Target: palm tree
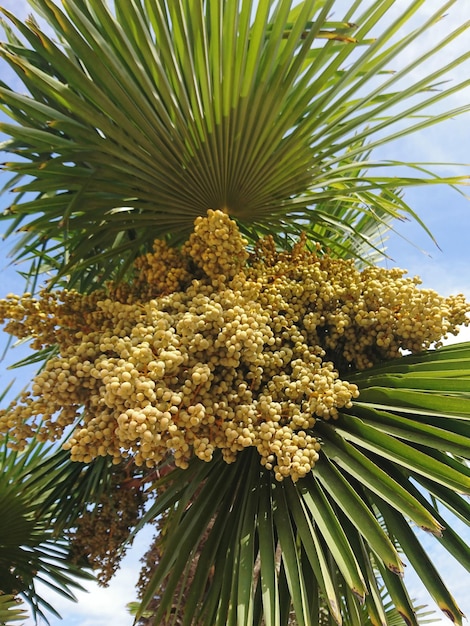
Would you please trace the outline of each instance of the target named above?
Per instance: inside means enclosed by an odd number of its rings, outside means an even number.
[[[456,1],[450,0],[411,32],[403,33],[404,25],[420,13],[424,0],[409,0],[395,18],[389,18],[393,0],[354,1],[340,20],[331,20],[335,0],[305,0],[292,7],[288,0],[179,0],[64,0],[61,8],[50,0],[29,0],[43,24],[32,18],[24,23],[6,10],[8,39],[0,53],[26,86],[26,96],[0,83],[1,108],[13,121],[0,127],[9,137],[1,148],[14,156],[3,168],[12,175],[7,187],[18,195],[4,216],[11,221],[10,232],[22,232],[15,258],[31,260],[27,277],[33,284],[49,271],[51,288],[71,287],[85,294],[132,290],[134,261],[151,250],[156,237],[176,248],[189,238],[195,219],[219,208],[235,220],[251,251],[269,234],[273,249],[289,250],[302,232],[308,248],[318,242],[329,258],[352,258],[362,266],[384,253],[380,242],[395,218],[417,217],[400,192],[409,185],[458,184],[462,179],[436,176],[426,164],[404,163],[409,174],[396,176],[397,164],[371,160],[375,148],[468,110],[470,106],[430,113],[428,109],[460,91],[469,81],[446,84],[445,75],[469,58],[470,52],[410,83],[413,72],[441,51],[449,48],[468,23],[405,63],[400,60],[418,36],[432,30]],[[470,483],[468,463],[470,445],[469,344],[431,350],[423,341],[410,355],[392,359],[381,354],[367,370],[330,351],[329,357],[360,393],[350,406],[343,405],[336,420],[317,419],[312,432],[322,441],[320,459],[302,479],[277,481],[271,470],[260,466],[258,450],[248,447],[229,465],[219,453],[206,464],[194,455],[185,468],[174,467],[171,457],[147,473],[129,463],[141,484],[151,480],[155,499],[140,524],[163,517],[167,526],[159,561],[148,580],[139,615],[158,597],[153,623],[181,619],[183,624],[287,624],[292,610],[299,625],[328,622],[359,624],[387,624],[386,605],[390,600],[407,625],[419,623],[402,579],[402,559],[410,562],[442,611],[460,625],[461,611],[413,532],[413,524],[430,531],[465,568],[470,569],[470,550],[453,531],[445,516],[450,510],[468,523]],[[174,599],[180,581],[189,580],[187,591]],[[182,262],[181,271],[202,271]],[[52,345],[43,355],[55,358]],[[56,503],[67,496],[58,490]]]

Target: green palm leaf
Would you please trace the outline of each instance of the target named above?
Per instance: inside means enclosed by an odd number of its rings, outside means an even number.
[[[52,267],[61,274],[71,273],[73,282],[89,288],[93,280],[125,272],[130,262],[157,237],[170,236],[175,243],[187,237],[195,217],[212,208],[225,208],[254,239],[262,232],[294,232],[301,228],[333,249],[361,256],[364,240],[370,245],[368,227],[388,222],[389,216],[415,215],[397,193],[398,188],[418,184],[463,182],[463,178],[442,178],[412,163],[416,175],[402,176],[375,174],[376,167],[394,170],[397,164],[363,160],[367,150],[468,110],[465,105],[450,111],[427,113],[426,109],[467,86],[468,79],[450,85],[442,80],[470,56],[467,52],[417,81],[407,80],[415,69],[452,43],[469,25],[465,24],[403,67],[394,67],[398,56],[423,33],[433,28],[455,1],[450,0],[414,31],[402,36],[403,27],[424,1],[409,2],[397,19],[384,21],[393,1],[358,2],[337,22],[329,21],[335,2],[306,0],[294,8],[286,1],[227,0],[223,2],[147,0],[116,0],[113,11],[104,0],[89,2],[66,0],[61,10],[51,0],[31,0],[32,5],[48,24],[42,31],[34,20],[21,21],[4,11],[13,28],[9,42],[1,45],[0,54],[21,79],[29,95],[21,95],[2,83],[0,87],[1,108],[14,122],[0,127],[10,137],[1,147],[15,157],[3,167],[12,174],[10,187],[19,195],[5,215],[24,231],[16,256],[41,259],[34,272]],[[369,88],[371,77],[379,79]]]
[[[69,556],[68,543],[52,507],[47,505],[48,497],[60,477],[60,473],[49,468],[48,474],[40,477],[35,474],[50,450],[45,449],[44,444],[33,443],[21,454],[7,450],[7,442],[5,442],[0,453],[0,506],[2,513],[0,517],[0,589],[3,594],[18,595],[29,604],[35,618],[41,617],[47,622],[46,610],[59,617],[58,613],[37,588],[37,582],[41,582],[54,591],[71,600],[75,600],[74,589],[83,589],[77,579],[93,579],[91,575],[72,563]],[[9,611],[8,615],[16,613],[21,620],[23,612]],[[79,516],[80,510],[76,509],[75,516]]]
[[[0,594],[0,623],[3,626],[8,626],[19,621],[26,619],[27,615],[20,602],[12,595]]]
[[[0,523],[0,593],[18,593],[31,606],[34,616],[47,620],[44,610],[60,617],[44,593],[37,590],[38,581],[70,600],[76,601],[73,590],[82,588],[77,579],[93,580],[87,556],[74,549],[73,537],[79,520],[97,507],[103,498],[114,492],[116,485],[112,478],[123,471],[121,465],[113,465],[110,459],[102,457],[89,464],[70,462],[70,454],[54,446],[34,441],[21,453],[8,449],[8,439],[4,440],[0,452],[0,504],[2,512]],[[124,554],[129,544],[125,541],[113,557],[119,560]],[[142,480],[142,472],[134,468],[132,475],[133,484]],[[138,497],[136,490],[133,497]]]
[[[255,451],[245,451],[229,466],[219,458],[208,465],[194,460],[188,470],[175,470],[162,480],[171,485],[148,511],[148,519],[165,514],[173,530],[165,542],[165,552],[146,591],[140,610],[158,593],[159,610],[155,623],[174,606],[173,586],[160,586],[167,575],[175,583],[184,573],[204,533],[209,532],[189,594],[190,602],[183,612],[185,624],[254,624],[253,615],[264,615],[267,624],[287,624],[291,603],[299,624],[322,623],[325,605],[335,623],[365,624],[361,604],[364,600],[370,624],[388,624],[389,598],[407,624],[418,624],[417,614],[400,577],[402,561],[411,563],[441,610],[457,624],[462,624],[462,613],[412,530],[415,525],[430,532],[470,572],[470,549],[450,528],[444,510],[458,512],[467,525],[470,519],[465,494],[470,494],[470,476],[467,464],[470,448],[469,391],[454,390],[451,377],[438,374],[464,369],[470,344],[462,344],[388,362],[385,375],[381,366],[350,376],[361,388],[360,399],[334,422],[318,421],[315,427],[322,441],[322,458],[310,475],[294,484],[289,478],[280,483],[258,465]],[[396,377],[406,371],[421,382],[419,393],[431,395],[434,404],[427,414],[419,396],[402,411],[399,388],[390,387],[379,412],[372,397],[370,402],[362,397],[385,376]],[[448,409],[449,399],[460,400],[459,411],[451,414]],[[440,507],[424,496],[427,492],[439,499]],[[169,497],[179,492],[179,503]],[[212,578],[208,571],[215,563]]]

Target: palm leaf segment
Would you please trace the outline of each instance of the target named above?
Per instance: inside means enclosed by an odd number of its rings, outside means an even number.
[[[317,421],[316,428],[322,438],[322,458],[310,475],[296,483],[274,481],[271,473],[261,470],[256,452],[246,451],[237,462],[229,466],[220,459],[207,464],[195,460],[188,471],[174,470],[157,488],[167,485],[148,514],[149,520],[165,513],[167,534],[163,542],[163,553],[143,598],[142,609],[158,594],[158,611],[150,623],[175,624],[169,616],[178,614],[183,624],[287,624],[293,606],[297,625],[333,623],[388,625],[386,609],[388,597],[402,617],[397,623],[418,625],[418,619],[402,578],[406,561],[413,566],[439,607],[454,623],[462,624],[462,613],[411,527],[420,527],[433,535],[470,572],[470,549],[452,529],[448,516],[450,511],[469,525],[470,509],[464,494],[470,494],[470,472],[468,463],[470,444],[469,343],[414,356],[409,356],[351,377],[361,388],[360,398],[333,423]],[[197,569],[188,576],[188,560],[197,555]]]
[[[68,455],[49,445],[34,441],[22,454],[8,449],[8,440],[4,440],[0,449],[0,554],[0,623],[24,619],[24,607],[18,604],[19,597],[28,603],[35,619],[41,618],[48,624],[47,611],[60,617],[37,583],[71,600],[76,600],[74,590],[83,588],[78,580],[95,578],[72,562],[64,529],[67,525],[71,525],[90,501],[94,489],[91,480],[79,487],[74,483],[82,472],[81,463],[74,466],[66,463]],[[83,503],[75,493],[87,489],[87,497]],[[65,506],[65,510],[60,510],[61,505]]]
[[[76,538],[86,534],[81,523],[90,518],[93,525],[93,534],[87,545],[89,550],[98,549],[102,555],[101,570],[105,569],[107,563],[119,562],[129,544],[118,545],[120,528],[126,528],[122,512],[117,514],[118,519],[109,521],[107,537],[100,536],[99,506],[111,496],[117,501],[116,489],[117,477],[121,477],[121,485],[136,502],[143,500],[134,487],[141,484],[142,472],[134,470],[132,479],[122,481],[122,477],[126,472],[125,464],[114,465],[109,457],[100,457],[90,464],[70,463],[70,453],[34,439],[22,453],[9,448],[9,437],[3,440],[0,450],[0,502],[2,514],[0,521],[0,624],[24,618],[24,609],[19,601],[24,600],[30,607],[34,618],[48,623],[48,612],[61,617],[37,583],[75,602],[74,589],[84,590],[79,580],[96,580],[90,572],[94,563],[89,559],[90,553],[82,550]]]
[[[444,112],[424,110],[464,87],[469,81],[444,85],[443,77],[470,56],[465,54],[410,85],[411,73],[452,42],[466,24],[394,73],[392,65],[423,32],[435,25],[456,0],[451,0],[414,31],[403,36],[400,29],[425,1],[411,1],[396,19],[386,17],[394,0],[356,1],[341,21],[330,22],[335,0],[306,0],[293,8],[289,1],[116,0],[113,7],[103,0],[63,0],[63,11],[50,0],[29,0],[48,25],[42,30],[32,18],[24,23],[4,11],[14,27],[0,53],[22,80],[30,95],[21,95],[2,83],[0,89],[2,108],[16,123],[0,125],[10,138],[1,147],[16,157],[4,167],[14,175],[7,187],[18,190],[18,198],[6,214],[27,231],[17,250],[19,257],[31,254],[64,273],[87,268],[90,277],[104,277],[124,268],[157,237],[172,235],[175,242],[187,237],[195,218],[210,209],[225,208],[252,238],[260,233],[305,230],[340,254],[356,254],[368,237],[360,232],[365,220],[386,225],[387,219],[412,212],[397,193],[397,187],[456,179],[441,179],[422,168],[398,179],[376,172],[377,162],[364,161],[365,143],[371,148],[464,111],[465,106]]]
[[[21,604],[13,595],[0,595],[0,624],[8,626],[14,622],[21,621],[26,618],[26,613]]]

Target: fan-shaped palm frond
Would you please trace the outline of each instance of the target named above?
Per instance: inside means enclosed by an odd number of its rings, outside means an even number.
[[[70,454],[53,446],[33,441],[22,454],[8,450],[8,438],[3,444],[0,468],[3,474],[0,484],[0,503],[5,511],[0,528],[0,560],[2,567],[0,578],[0,590],[6,593],[15,590],[31,604],[34,614],[44,616],[41,607],[55,613],[54,609],[37,591],[36,582],[41,581],[70,599],[74,599],[70,586],[80,587],[70,576],[92,579],[90,568],[99,569],[99,564],[88,559],[92,552],[108,555],[109,569],[118,565],[130,544],[126,541],[129,530],[128,525],[135,508],[137,517],[145,499],[142,495],[145,483],[142,469],[134,467],[126,469],[126,464],[113,464],[110,458],[101,457],[88,464],[70,462]],[[116,519],[109,519],[104,533],[111,533],[110,537],[98,536],[99,512],[106,500],[114,503]],[[83,524],[89,521],[92,527],[90,535]],[[127,496],[127,506],[123,502]]]
[[[108,458],[98,458],[92,464],[70,463],[68,452],[58,449],[56,445],[45,444],[34,439],[22,453],[9,449],[7,437],[0,447],[0,506],[2,513],[0,517],[0,623],[24,619],[24,609],[17,603],[21,597],[31,606],[35,619],[40,616],[47,621],[45,610],[58,614],[37,586],[38,581],[71,600],[76,600],[72,590],[82,588],[77,579],[93,579],[89,572],[76,564],[70,553],[70,530],[76,527],[79,518],[102,499],[103,495],[113,489],[112,480],[118,469]],[[142,473],[135,469],[132,477],[137,479]]]
[[[467,79],[447,85],[444,78],[470,56],[467,52],[415,81],[411,74],[452,43],[469,25],[463,25],[405,64],[398,58],[422,34],[435,26],[456,1],[450,0],[415,29],[404,34],[404,26],[425,1],[408,1],[397,18],[387,18],[393,0],[356,1],[340,21],[330,22],[335,0],[305,0],[294,7],[287,0],[229,0],[219,1],[116,0],[112,6],[104,0],[64,0],[62,10],[51,0],[31,0],[31,4],[47,23],[42,30],[32,18],[25,23],[4,11],[13,28],[8,42],[1,45],[0,54],[25,84],[27,95],[0,84],[1,108],[14,122],[0,127],[10,137],[1,147],[15,158],[3,167],[13,175],[8,187],[19,194],[5,215],[25,233],[15,254],[40,258],[39,269],[50,267],[72,275],[72,281],[87,289],[94,280],[122,274],[136,255],[148,248],[155,237],[170,236],[175,243],[187,237],[195,217],[210,209],[225,208],[254,239],[260,233],[312,229],[314,237],[335,249],[341,248],[337,233],[353,242],[347,249],[352,254],[364,236],[362,221],[350,221],[350,211],[362,213],[367,222],[381,224],[386,217],[413,213],[397,193],[397,187],[435,182],[462,182],[462,178],[441,178],[412,163],[408,175],[395,176],[395,163],[363,162],[364,141],[370,149],[468,110],[465,105],[446,111],[428,109],[469,84]]]
[[[21,597],[29,604],[35,617],[39,616],[48,621],[44,610],[58,614],[37,586],[38,582],[70,599],[75,600],[73,590],[82,588],[77,579],[89,579],[93,577],[72,563],[69,557],[68,543],[52,506],[48,505],[48,498],[61,478],[61,472],[51,466],[47,474],[38,475],[38,468],[54,456],[52,449],[36,442],[31,444],[22,454],[9,450],[5,441],[0,452],[0,506],[2,513],[0,517],[0,589],[2,593]],[[81,510],[77,509],[75,515],[79,515]]]
[[[417,526],[430,533],[470,572],[470,548],[452,530],[441,509],[453,512],[469,525],[469,514],[470,472],[468,463],[470,444],[469,344],[462,344],[399,359],[350,377],[361,389],[360,398],[335,421],[318,421],[315,427],[322,440],[321,462],[316,464],[311,474],[294,484],[289,479],[279,483],[261,467],[255,451],[247,451],[230,466],[219,459],[208,464],[195,460],[188,471],[175,470],[160,481],[168,485],[148,512],[149,520],[163,514],[170,529],[164,541],[164,550],[143,599],[141,612],[158,592],[159,605],[152,624],[177,612],[182,624],[261,624],[286,625],[292,603],[298,625],[320,623],[325,605],[335,623],[364,624],[363,603],[371,624],[387,624],[387,595],[406,624],[418,625],[416,611],[401,578],[407,561],[413,566],[441,610],[456,624],[462,624],[462,613],[412,529]],[[184,610],[177,606],[173,590],[183,580],[197,553],[197,568],[184,595]],[[440,502],[439,510],[430,495]]]

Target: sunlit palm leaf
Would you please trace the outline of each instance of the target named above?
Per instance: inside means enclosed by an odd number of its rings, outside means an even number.
[[[426,113],[426,108],[461,90],[470,80],[448,84],[441,81],[470,56],[467,52],[417,81],[407,79],[436,52],[449,46],[467,27],[466,23],[402,68],[397,57],[424,32],[433,27],[456,0],[451,0],[414,31],[402,36],[402,27],[424,2],[410,1],[396,20],[386,19],[392,0],[358,1],[342,20],[330,22],[335,0],[306,0],[292,9],[287,1],[227,0],[223,2],[147,0],[115,0],[114,10],[103,0],[65,0],[63,11],[50,0],[30,0],[49,25],[41,29],[32,19],[24,23],[5,11],[16,32],[0,50],[1,56],[17,73],[31,96],[16,93],[3,83],[0,88],[1,107],[16,122],[0,126],[10,138],[2,146],[15,157],[4,168],[13,174],[11,186],[20,194],[6,214],[26,230],[16,256],[40,256],[44,264],[72,274],[72,281],[88,289],[95,279],[124,273],[132,259],[158,237],[171,235],[175,243],[187,237],[195,217],[212,208],[226,208],[253,236],[265,230],[294,232],[301,227],[337,251],[351,235],[347,253],[362,255],[356,244],[368,236],[361,221],[351,221],[349,211],[361,211],[369,224],[387,222],[387,217],[412,213],[398,195],[396,188],[439,181],[458,182],[421,171],[415,176],[376,175],[374,162],[361,163],[366,140],[372,148],[468,110],[465,105],[450,111]]]
[[[351,376],[361,389],[360,398],[336,420],[316,422],[315,431],[322,441],[322,458],[310,475],[294,484],[289,479],[279,483],[259,466],[256,451],[246,451],[230,466],[218,458],[208,465],[194,460],[189,470],[176,470],[163,479],[171,485],[148,511],[149,519],[165,512],[172,530],[165,541],[164,554],[144,597],[141,610],[158,592],[160,599],[157,620],[174,606],[173,586],[161,585],[168,575],[175,584],[186,569],[210,523],[214,523],[199,555],[200,560],[183,614],[183,624],[253,624],[253,615],[265,615],[266,625],[286,625],[291,604],[298,624],[320,623],[326,605],[332,621],[350,624],[388,624],[389,599],[407,624],[418,625],[418,617],[401,578],[402,561],[411,563],[441,610],[457,624],[462,624],[461,612],[413,531],[415,525],[432,533],[466,570],[470,571],[470,549],[452,530],[443,508],[456,513],[469,525],[469,507],[464,494],[470,494],[470,396],[466,366],[470,357],[470,344],[461,344],[404,358]],[[443,506],[438,509],[426,494],[433,494]],[[456,381],[467,381],[461,390]],[[392,383],[382,388],[385,378]],[[428,409],[422,397],[430,399]]]
[[[0,595],[0,623],[4,626],[8,626],[19,621],[23,621],[27,616],[26,612],[19,601],[12,595]]]
[[[464,105],[451,111],[425,110],[470,84],[468,79],[447,85],[445,76],[470,57],[468,52],[416,82],[410,74],[465,31],[467,23],[402,68],[398,57],[456,2],[449,0],[417,30],[402,36],[402,28],[425,0],[409,1],[396,20],[386,19],[393,0],[356,1],[342,20],[330,22],[335,0],[307,0],[292,8],[288,1],[118,0],[64,0],[62,10],[51,0],[30,0],[49,25],[40,28],[32,19],[24,23],[6,12],[14,28],[0,54],[22,80],[29,95],[21,95],[0,83],[0,106],[14,121],[0,127],[11,138],[1,147],[14,156],[4,167],[13,176],[7,187],[19,194],[4,216],[12,221],[10,230],[24,229],[15,256],[32,259],[31,280],[46,270],[71,277],[70,283],[85,291],[110,277],[124,278],[131,261],[158,237],[168,237],[175,245],[185,239],[197,217],[210,207],[227,209],[251,241],[266,233],[288,240],[301,231],[331,248],[335,255],[370,260],[384,249],[382,239],[393,218],[417,217],[401,198],[401,187],[436,182],[463,183],[463,178],[438,178],[426,164],[411,164],[409,176],[393,176],[397,163],[379,164],[370,158],[369,149],[470,109]],[[284,626],[294,613],[299,624],[322,623],[327,608],[332,620],[363,626],[366,612],[371,624],[385,624],[388,620],[381,582],[408,624],[418,624],[414,609],[399,575],[403,559],[412,562],[437,604],[458,624],[461,613],[409,527],[411,523],[430,531],[468,570],[470,551],[451,530],[439,538],[447,516],[423,495],[429,493],[468,523],[470,506],[461,494],[470,492],[468,367],[469,345],[402,359],[350,377],[361,389],[360,399],[336,421],[318,422],[314,433],[322,439],[322,458],[311,474],[297,483],[279,482],[260,467],[256,451],[246,451],[230,466],[218,458],[208,464],[194,460],[188,470],[173,472],[161,481],[171,487],[159,494],[146,519],[167,515],[165,547],[141,606],[161,594],[155,622],[174,620],[184,605],[184,624],[228,625],[233,624]],[[77,512],[106,488],[111,472],[107,462],[70,466],[66,454],[35,462],[35,472],[24,484],[42,494],[34,509],[48,512],[57,532],[71,523]],[[70,580],[55,568],[46,570],[67,593]],[[65,555],[60,541],[49,555],[60,561]],[[19,457],[9,456],[9,481],[14,474],[13,467]],[[189,567],[197,556],[196,577]]]

